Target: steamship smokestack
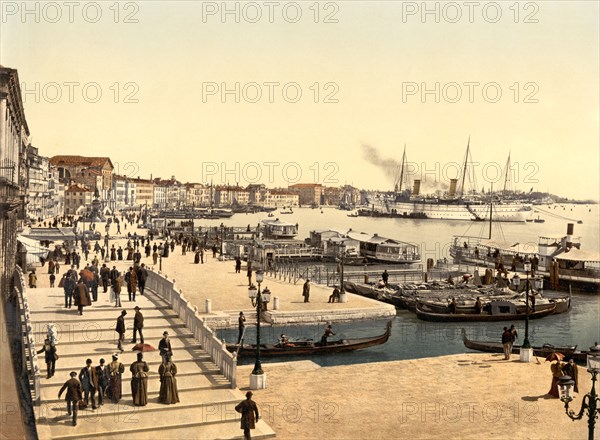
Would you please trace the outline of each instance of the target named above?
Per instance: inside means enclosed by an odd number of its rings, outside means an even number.
[[[453,197],[456,195],[457,179],[451,179],[450,181],[449,194],[448,192],[449,197]]]
[[[572,240],[573,241],[574,228],[574,224],[572,223],[568,223],[567,225],[566,244],[566,248],[569,249],[573,246]]]
[[[415,178],[414,183],[412,195],[419,195],[420,191],[420,188],[421,180]]]

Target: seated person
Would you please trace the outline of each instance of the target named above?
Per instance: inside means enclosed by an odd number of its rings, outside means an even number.
[[[278,345],[278,346],[283,347],[291,347],[295,346],[295,345],[289,342],[289,339],[287,335],[283,334],[280,335],[280,339]]]
[[[380,288],[384,288],[385,286],[385,282],[381,279],[380,279],[377,284],[377,287]]]
[[[481,302],[480,297],[477,297],[477,299],[475,305],[475,309],[477,314],[481,314],[483,309],[482,303]]]
[[[329,297],[328,303],[333,303],[337,301],[338,303],[340,300],[340,291],[337,286],[334,286],[334,289],[332,293]]]

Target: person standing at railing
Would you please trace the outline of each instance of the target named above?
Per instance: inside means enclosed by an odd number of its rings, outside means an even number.
[[[238,335],[237,344],[241,343],[245,328],[245,324],[246,320],[245,316],[243,312],[239,312],[238,325]]]

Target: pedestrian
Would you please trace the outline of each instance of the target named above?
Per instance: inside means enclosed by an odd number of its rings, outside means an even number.
[[[142,333],[144,318],[141,312],[140,313],[140,308],[141,307],[137,306],[133,309],[137,312],[135,312],[133,328],[133,338],[132,343],[136,344],[136,336],[139,331],[140,340],[140,343],[144,344],[144,338]]]
[[[247,271],[248,285],[249,287],[252,286],[252,266],[250,261],[248,261],[247,266]]]
[[[148,275],[148,273],[144,263],[143,262],[139,268],[138,267],[137,274],[137,281],[139,288],[140,294],[143,295],[144,293],[146,282]]]
[[[159,403],[170,404],[179,403],[177,384],[176,380],[177,368],[173,362],[171,356],[167,355],[159,367],[160,384],[159,399]]]
[[[117,319],[115,330],[118,334],[118,348],[120,351],[124,351],[123,346],[124,339],[126,330],[125,319],[126,314],[127,316],[127,312],[126,310],[122,310],[120,315]]]
[[[98,276],[97,270],[93,270],[92,273],[93,273],[93,277],[91,281],[91,288],[92,300],[93,302],[97,302],[98,298],[98,289],[100,281],[99,274]]]
[[[340,291],[336,285],[331,295],[329,296],[328,303],[335,303],[336,301],[339,302],[340,298]]]
[[[320,345],[324,347],[325,346],[327,345],[327,340],[329,336],[335,335],[335,334],[332,329],[332,325],[330,324],[326,326],[324,333],[321,338]]]
[[[50,287],[50,288],[54,288],[55,282],[56,277],[54,273],[52,273],[49,275]]]
[[[201,264],[204,264],[204,258],[205,252],[203,247],[201,247],[200,252],[200,258]]]
[[[245,328],[245,323],[246,319],[244,313],[240,311],[238,319],[238,337],[237,344],[240,344],[242,340],[244,334]]]
[[[99,364],[96,368],[96,375],[98,379],[98,405],[102,406],[104,402],[104,398],[106,394],[108,387],[110,383],[110,372],[109,368],[105,364],[105,360],[101,357]]]
[[[100,275],[101,281],[103,288],[103,292],[106,293],[107,291],[110,280],[110,271],[106,264],[103,264],[100,270]]]
[[[158,260],[159,255],[158,254],[156,250],[155,250],[152,255],[153,261],[153,265],[156,265]]]
[[[95,394],[98,387],[98,379],[97,375],[96,370],[92,365],[92,360],[87,358],[86,362],[86,366],[82,368],[79,374],[79,380],[81,384],[84,394],[84,402],[87,407],[90,399],[92,404],[92,410],[96,410],[95,398]]]
[[[237,256],[235,262],[235,273],[240,273],[241,269],[241,260],[239,256]]]
[[[195,253],[194,260],[194,264],[199,264],[200,262],[200,251],[196,251]]]
[[[387,271],[387,269],[385,269],[381,277],[386,287],[388,286],[388,283],[389,275]]]
[[[511,343],[512,335],[510,331],[507,327],[503,327],[502,340],[502,344],[504,352],[505,360],[510,360],[511,352],[512,354],[511,347]]]
[[[42,347],[37,353],[39,354],[44,353],[44,356],[47,369],[47,379],[51,378],[54,374],[55,370],[55,363],[58,358],[57,352],[56,351],[56,347],[54,343],[52,343],[50,339],[46,338]]]
[[[559,358],[555,358],[556,362],[551,365],[552,378],[551,387],[548,394],[554,397],[559,398],[558,383],[560,377],[564,376],[563,369],[563,365]]]
[[[55,272],[58,276],[60,269],[60,265],[58,261],[56,261],[55,264]]]
[[[118,359],[119,357],[117,353],[112,355],[112,361],[109,365],[110,382],[109,386],[111,402],[118,403],[121,398],[122,390],[122,375],[124,372],[124,366]]]
[[[67,412],[69,416],[73,415],[72,421],[72,425],[75,426],[77,425],[78,402],[82,400],[82,388],[80,382],[76,379],[77,373],[73,370],[70,374],[70,379],[65,382],[61,388],[58,394],[58,398],[60,399],[62,393],[66,390],[65,399],[67,403]]]
[[[511,334],[510,347],[510,348],[509,352],[512,353],[513,347],[515,340],[518,338],[518,334],[514,325],[511,325],[510,329],[509,330]]]
[[[63,286],[65,298],[65,308],[72,308],[72,301],[75,288],[76,284],[75,280],[70,276],[70,272],[66,272],[63,276]]]
[[[37,288],[37,277],[35,269],[32,269],[32,270],[29,275],[29,287],[32,288]]]
[[[574,391],[578,393],[578,366],[576,365],[572,356],[565,356],[565,362],[562,368],[564,375],[569,376],[574,382]]]
[[[163,334],[163,338],[160,340],[158,348],[159,348],[159,352],[162,357],[164,362],[167,355],[172,355],[172,350],[169,337],[167,336],[169,335],[167,331],[166,330]]]
[[[304,302],[307,303],[309,302],[310,290],[310,279],[307,279],[304,284],[303,286],[303,290],[302,295],[304,298]]]
[[[128,272],[125,275],[125,281],[127,285],[127,288],[129,300],[135,302],[135,296],[137,288],[137,275],[133,268],[134,267],[130,267]]]
[[[132,363],[130,367],[130,370],[132,374],[131,387],[134,406],[144,406],[147,404],[148,376],[149,367],[145,361],[143,361],[143,353],[139,352],[137,355],[137,361]]]
[[[118,271],[116,273],[116,278],[113,282],[112,286],[112,290],[114,294],[115,300],[115,307],[121,307],[120,293],[121,293],[122,286],[123,280]]]
[[[255,428],[255,422],[260,419],[258,408],[256,404],[252,399],[253,392],[249,391],[246,394],[246,400],[243,401],[236,405],[235,410],[239,413],[241,413],[241,428],[244,433],[244,440],[251,440],[251,435],[250,430]]]
[[[75,287],[74,296],[75,303],[78,307],[79,315],[83,315],[83,307],[87,306],[91,306],[92,303],[89,290],[87,286],[84,282],[83,278],[80,278],[78,283]]]

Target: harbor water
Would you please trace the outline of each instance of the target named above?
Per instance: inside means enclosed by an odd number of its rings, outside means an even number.
[[[469,352],[463,345],[461,329],[465,330],[470,339],[499,341],[503,326],[515,323],[519,336],[517,344],[523,343],[525,321],[505,322],[434,323],[421,321],[411,312],[400,310],[394,320],[390,339],[386,344],[354,352],[311,357],[313,361],[323,366],[408,359]],[[332,228],[345,231],[351,229],[419,244],[423,263],[429,258],[437,259],[450,258],[448,252],[453,236],[487,236],[489,227],[488,222],[477,222],[356,217],[348,217],[349,212],[330,208],[317,209],[301,208],[288,215],[274,215],[285,221],[299,224],[298,240],[306,238],[311,230]],[[536,250],[539,236],[565,236],[568,223],[575,223],[575,237],[581,237],[582,249],[600,251],[599,220],[599,205],[557,205],[533,207],[544,211],[534,213],[531,217],[545,219],[545,223],[493,223],[492,228],[492,239],[530,244]],[[584,351],[600,339],[600,296],[573,292],[572,310],[567,313],[530,321],[529,338],[532,345],[550,344],[567,346],[576,345]],[[321,325],[301,326],[265,327],[260,330],[262,343],[275,343],[282,332],[292,340],[308,338],[318,341],[323,333],[325,322]],[[381,321],[335,323],[336,339],[374,336],[385,332],[385,322]],[[268,216],[264,213],[237,214],[228,219],[198,221],[195,225],[218,226],[222,221],[225,226],[254,226]],[[218,329],[218,335],[229,342],[235,342],[237,330]],[[245,339],[251,344],[255,341],[255,326],[248,326]],[[545,296],[565,295],[565,292],[544,291]],[[265,358],[263,362],[280,361],[284,358]],[[240,359],[240,363],[252,363],[254,359]]]

